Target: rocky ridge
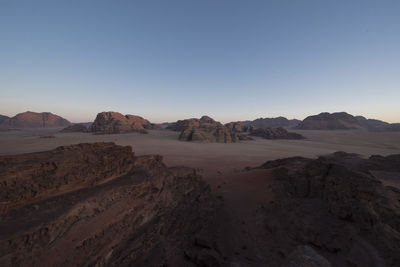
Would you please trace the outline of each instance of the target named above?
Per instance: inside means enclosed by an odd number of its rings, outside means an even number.
[[[331,113],[324,112],[317,115],[309,116],[300,123],[297,128],[304,130],[351,130],[353,129],[373,131],[399,131],[400,127],[395,123],[391,124],[380,120],[372,119],[367,119],[362,116],[354,116],[345,112],[341,112]]]
[[[163,164],[161,156],[134,156],[130,147],[123,147],[110,143],[97,143],[66,146],[45,152],[0,157],[1,200],[2,206],[0,217],[0,265],[5,266],[73,266],[89,265],[94,266],[212,266],[221,261],[218,251],[211,246],[203,246],[203,241],[212,236],[210,224],[214,216],[215,209],[209,186],[201,179],[193,169],[182,167],[168,168]]]
[[[339,152],[334,154],[321,157],[315,160],[298,157],[266,162],[261,168],[273,171],[274,182],[270,189],[276,196],[275,200],[261,205],[257,212],[265,227],[265,238],[272,238],[274,245],[270,248],[272,261],[280,262],[278,254],[289,255],[297,246],[306,245],[311,246],[334,266],[398,266],[400,262],[400,193],[399,187],[385,186],[379,176],[389,171],[395,179],[400,180],[400,154],[386,157],[374,156],[368,159],[363,159],[354,154]]]

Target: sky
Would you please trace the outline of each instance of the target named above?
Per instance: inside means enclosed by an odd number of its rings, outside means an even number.
[[[300,119],[322,112],[346,111],[351,114],[400,123],[400,1],[396,0],[278,0],[274,1],[248,0],[185,0],[180,1],[66,0],[36,1],[0,0],[0,114],[11,116],[28,110],[38,112],[49,111],[75,122],[93,121],[98,112],[109,111],[140,115],[153,122],[173,121],[206,115],[223,122],[281,116]]]

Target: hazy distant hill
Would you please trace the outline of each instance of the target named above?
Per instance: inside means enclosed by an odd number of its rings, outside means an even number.
[[[0,125],[6,120],[10,118],[8,116],[0,115]]]
[[[372,131],[400,131],[400,127],[399,124],[391,124],[380,120],[372,119],[367,119],[362,116],[354,116],[345,112],[329,113],[325,112],[317,115],[309,116],[300,123],[297,128],[305,130],[339,130],[362,129]]]
[[[283,117],[277,117],[275,118],[259,118],[252,121],[249,120],[245,121],[232,122],[227,124],[227,125],[232,124],[240,124],[247,127],[251,126],[255,128],[277,128],[281,127],[286,128],[295,128],[302,121],[295,119],[288,120],[287,118]]]
[[[1,124],[2,127],[13,128],[40,128],[59,127],[63,127],[71,125],[69,121],[57,115],[53,114],[49,112],[45,112],[39,113],[27,111],[28,112],[20,113],[13,117],[5,119]]]
[[[278,117],[274,118],[259,118],[255,120],[251,121],[246,121],[245,124],[247,126],[252,126],[256,128],[276,128],[280,127],[291,128],[296,127],[301,121],[296,119],[292,119],[290,120],[284,117]]]

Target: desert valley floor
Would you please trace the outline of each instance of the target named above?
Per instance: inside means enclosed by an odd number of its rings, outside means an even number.
[[[376,132],[340,130],[332,131],[298,130],[294,131],[305,136],[307,140],[266,140],[255,136],[253,140],[234,143],[216,143],[184,142],[178,140],[179,132],[164,130],[150,130],[148,134],[131,133],[106,135],[94,135],[90,133],[59,133],[60,128],[21,130],[0,132],[0,155],[5,155],[36,152],[53,149],[59,146],[82,143],[105,142],[114,142],[118,145],[131,146],[136,155],[158,154],[164,156],[164,161],[168,166],[181,165],[196,168],[201,168],[205,171],[231,171],[249,166],[253,167],[261,164],[268,160],[297,156],[309,157],[314,158],[318,156],[340,151],[359,154],[366,157],[374,154],[387,155],[400,153],[400,132]],[[53,136],[56,138],[42,138],[47,136]]]
[[[317,131],[295,130],[308,138],[304,140],[267,140],[259,138],[249,141],[243,141],[236,143],[206,143],[186,142],[177,140],[179,133],[165,130],[152,130],[147,134],[132,133],[113,135],[94,135],[90,133],[59,133],[59,129],[30,130],[8,131],[0,132],[0,155],[9,155],[50,150],[59,146],[82,143],[105,142],[114,142],[118,145],[131,146],[136,156],[154,154],[162,155],[164,163],[168,166],[185,166],[198,169],[204,180],[211,185],[212,195],[224,200],[223,211],[219,213],[217,220],[220,225],[219,245],[222,252],[228,259],[240,258],[248,261],[248,266],[261,266],[260,263],[268,263],[268,259],[262,249],[271,247],[272,239],[259,238],[259,233],[256,210],[260,208],[260,204],[273,199],[273,194],[269,188],[268,176],[271,170],[267,169],[254,170],[250,173],[243,172],[243,168],[259,166],[269,160],[298,156],[313,158],[338,151],[342,151],[360,154],[363,158],[378,154],[383,156],[400,153],[400,132],[333,131]],[[388,180],[382,182],[399,187],[396,181]]]
[[[222,183],[229,183],[233,179],[231,175],[237,176],[244,167],[256,167],[269,160],[299,156],[313,158],[339,151],[359,154],[362,158],[377,154],[383,156],[400,153],[400,132],[376,132],[340,130],[334,131],[296,130],[295,132],[299,133],[306,137],[306,140],[266,140],[262,138],[254,137],[255,140],[243,141],[236,143],[214,143],[186,142],[177,140],[180,133],[166,130],[150,130],[148,134],[133,133],[104,135],[94,135],[90,133],[58,133],[62,128],[52,128],[48,129],[30,129],[0,132],[0,155],[6,155],[35,152],[50,150],[60,146],[82,143],[105,142],[113,142],[118,145],[131,146],[136,155],[152,155],[157,154],[162,156],[166,166],[184,166],[199,169],[204,179],[214,188]],[[54,138],[45,138],[49,136],[54,136]]]

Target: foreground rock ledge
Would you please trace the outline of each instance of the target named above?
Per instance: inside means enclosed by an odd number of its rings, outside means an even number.
[[[0,157],[0,266],[400,266],[400,155],[376,156],[364,159],[354,154],[340,152],[314,159],[296,157],[270,161],[255,169],[249,168],[242,174],[253,179],[252,172],[262,174],[260,181],[268,186],[261,193],[269,196],[247,206],[255,220],[231,217],[226,204],[218,204],[211,194],[209,187],[193,169],[182,167],[167,168],[163,163],[161,155],[135,157],[130,147],[117,146],[111,142],[65,146],[45,152]]]
[[[195,238],[201,239],[202,232],[208,236],[206,230],[214,215],[214,206],[209,187],[196,173],[193,169],[182,167],[168,168],[163,164],[161,156],[151,156],[135,157],[130,147],[118,146],[112,143],[94,143],[65,146],[46,152],[0,157],[1,210],[0,231],[0,266],[133,266],[158,266],[167,264],[171,266],[186,266],[189,261],[201,262],[211,258],[206,255],[215,253],[212,248],[204,249],[195,245]]]

